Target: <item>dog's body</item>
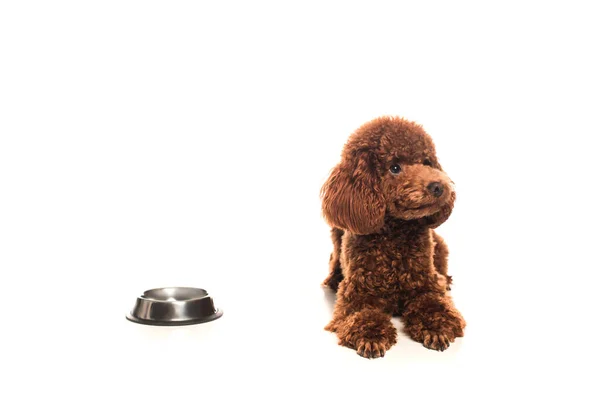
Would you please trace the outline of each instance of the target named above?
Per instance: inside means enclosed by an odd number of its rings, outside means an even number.
[[[341,261],[342,251],[342,247],[354,249],[372,245],[371,240],[374,236],[370,237],[366,237],[361,235],[355,235],[349,232],[344,236],[344,231],[337,228],[332,228],[331,233],[334,249],[331,255],[329,265],[329,275],[322,284],[337,292],[340,283],[343,279],[344,275],[350,275],[349,270],[344,274]],[[438,279],[441,283],[446,285],[447,290],[450,290],[452,279],[447,273],[447,264],[448,250],[446,245],[442,238],[434,231],[430,229],[431,237],[431,247],[429,243],[417,244],[421,249],[422,248],[433,252],[433,263]],[[387,256],[392,255],[400,249],[413,247],[413,243],[409,244],[407,240],[413,240],[416,244],[417,240],[421,240],[428,234],[425,232],[399,231],[397,236],[388,237],[382,234],[380,240],[387,246],[391,246],[390,252],[384,252]],[[387,272],[385,266],[378,272],[383,275],[398,275],[393,281],[400,283],[401,279],[398,273],[400,269],[394,268]],[[412,258],[410,254],[402,253],[397,259],[388,259],[386,265],[390,265],[399,266],[399,261],[403,258]],[[392,302],[389,307],[394,310],[394,315],[400,315],[399,308],[400,302]],[[394,298],[397,294],[397,285],[392,288]],[[344,237],[346,238],[346,244],[342,245]],[[348,262],[344,261],[343,265],[348,266]]]
[[[362,356],[371,358],[380,357],[396,342],[396,331],[390,320],[392,315],[400,315],[404,320],[406,332],[414,339],[435,350],[445,350],[456,337],[462,336],[465,322],[454,306],[448,292],[452,279],[447,273],[447,247],[443,239],[432,230],[445,221],[451,213],[455,197],[452,183],[437,161],[433,142],[420,126],[400,118],[384,117],[365,124],[351,136],[342,153],[342,160],[332,172],[322,191],[324,216],[332,227],[333,252],[330,259],[330,273],[324,284],[338,292],[333,319],[326,329],[337,333],[341,344],[354,349]]]

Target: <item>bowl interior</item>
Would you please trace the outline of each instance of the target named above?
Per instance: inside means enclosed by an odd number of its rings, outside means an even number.
[[[198,299],[208,296],[208,292],[203,289],[184,287],[169,287],[165,288],[162,288],[145,291],[141,297],[145,299],[156,301],[182,301]]]

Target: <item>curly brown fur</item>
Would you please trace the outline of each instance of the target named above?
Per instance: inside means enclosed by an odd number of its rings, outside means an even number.
[[[447,290],[451,290],[452,277],[447,274],[448,270],[447,263],[449,251],[447,246],[445,242],[442,237],[438,235],[435,231],[431,230],[432,238],[434,246],[434,265],[437,272],[441,275],[440,279],[446,284]]]
[[[463,336],[465,321],[456,309],[448,292],[452,279],[447,273],[448,250],[444,240],[432,229],[444,223],[451,214],[455,199],[453,183],[443,171],[437,159],[433,142],[420,125],[397,117],[381,117],[362,126],[350,137],[343,150],[340,163],[333,169],[321,192],[324,217],[332,227],[333,252],[330,258],[330,272],[323,284],[338,292],[332,321],[325,328],[338,334],[339,344],[355,349],[362,357],[373,358],[381,357],[396,341],[397,333],[391,322],[391,315],[400,315],[404,321],[406,334],[428,348],[443,351],[458,337]]]
[[[323,285],[328,287],[333,290],[337,290],[339,284],[343,278],[340,261],[341,241],[344,231],[336,228],[331,228],[331,236],[334,247],[334,249],[330,256],[329,267],[329,274],[323,283]]]

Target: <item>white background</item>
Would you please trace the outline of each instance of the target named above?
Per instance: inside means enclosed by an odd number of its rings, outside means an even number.
[[[597,398],[598,324],[598,170],[597,166],[600,100],[598,13],[591,3],[566,2],[430,3],[345,3],[101,1],[44,2],[10,1],[0,3],[0,266],[2,398],[181,398],[398,397],[525,397],[568,394],[572,398]],[[326,275],[330,246],[328,229],[320,215],[319,190],[349,134],[361,124],[381,114],[401,115],[423,124],[436,142],[441,163],[457,185],[458,200],[453,216],[439,230],[450,246],[450,272],[454,277],[453,297],[468,322],[466,335],[443,353],[430,351],[403,335],[383,359],[367,360],[338,345],[336,336],[323,330],[331,315],[333,296],[319,286]],[[210,324],[175,329],[130,324],[124,317],[143,290],[172,284],[208,288],[225,317]]]

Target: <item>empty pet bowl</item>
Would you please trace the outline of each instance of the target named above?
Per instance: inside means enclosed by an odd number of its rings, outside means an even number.
[[[169,287],[149,290],[145,292],[137,298],[134,308],[126,318],[130,321],[143,324],[170,326],[197,324],[212,321],[222,316],[222,311],[215,307],[212,299],[204,289],[185,287]]]

